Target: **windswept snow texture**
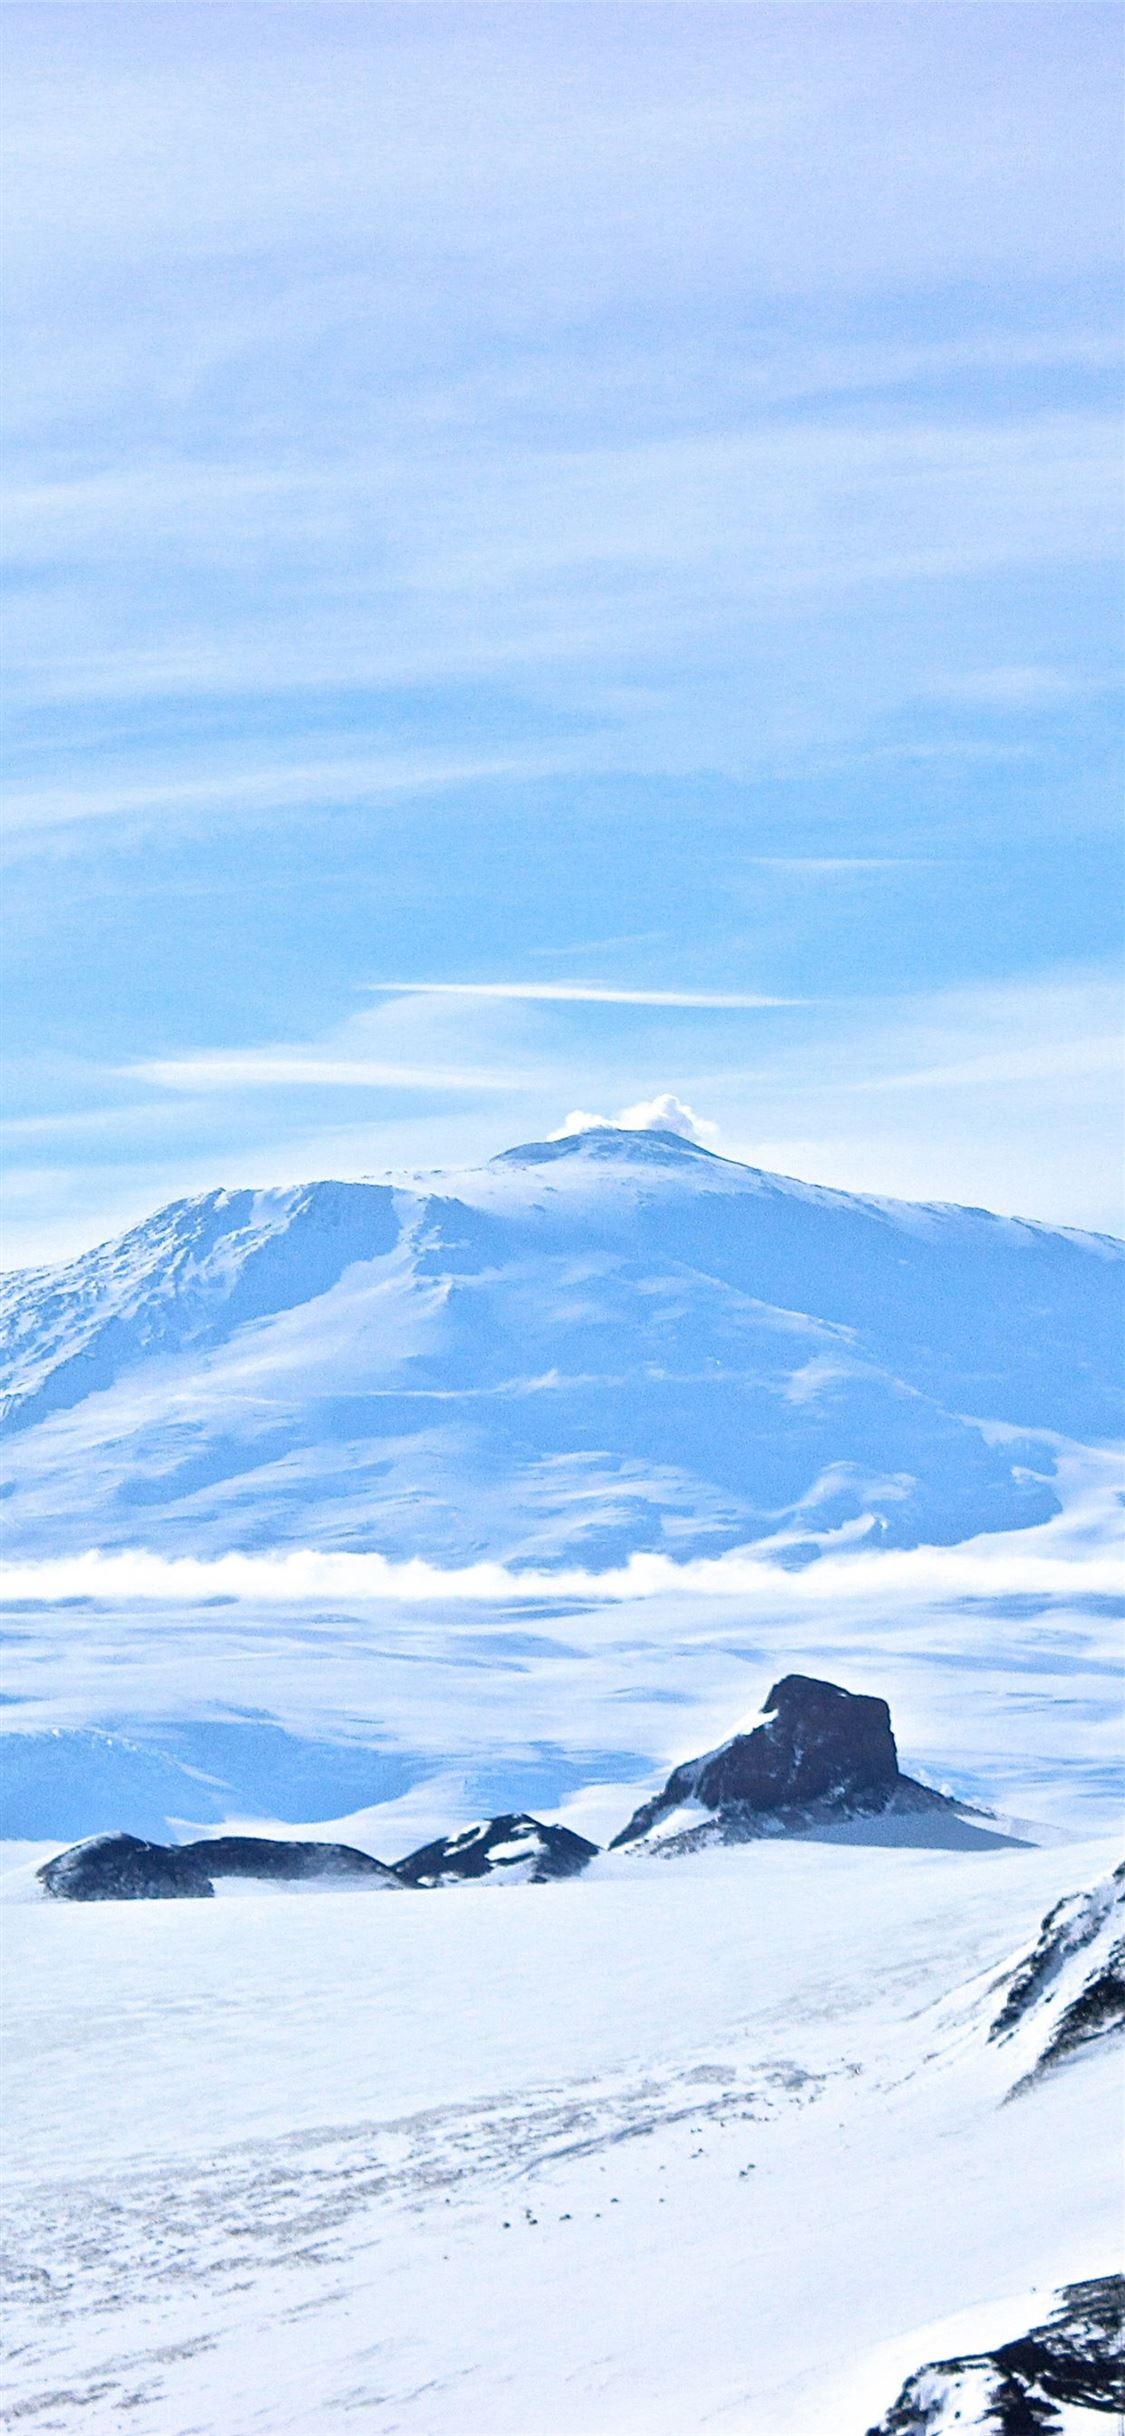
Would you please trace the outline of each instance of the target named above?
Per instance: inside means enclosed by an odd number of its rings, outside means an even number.
[[[867,2436],[1073,2436],[1098,2436],[1111,2416],[1120,2427],[1125,2408],[1125,2278],[1109,2275],[1063,2288],[1047,2321],[991,2351],[932,2363],[909,2379],[895,2405]]]
[[[8,1427],[6,1540],[13,1558],[134,1545],[193,1555],[298,1544],[458,1562],[485,1554],[542,1565],[610,1565],[636,1549],[705,1554],[782,1533],[807,1554],[825,1532],[853,1523],[887,1544],[941,1543],[1033,1522],[1054,1511],[1052,1437],[1100,1445],[1120,1429],[1121,1245],[964,1209],[860,1199],[756,1172],[673,1136],[604,1130],[503,1154],[483,1170],[390,1184],[318,1183],[290,1190],[218,1192],[172,1206],[124,1237],[61,1268],[17,1274],[5,1287],[3,1381]]]

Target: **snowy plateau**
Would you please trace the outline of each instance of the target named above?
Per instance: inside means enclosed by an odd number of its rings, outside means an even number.
[[[1120,1616],[1122,1245],[982,1212],[862,1199],[743,1168],[671,1135],[601,1130],[504,1153],[477,1172],[202,1195],[65,1266],[13,1275],[4,1288],[6,1656],[2,1709],[7,2428],[120,2436],[971,2436],[1117,2436],[1125,2421],[1121,2360],[1123,1930]],[[40,1872],[80,1838],[116,1836],[142,1890],[176,1874],[211,1900],[49,1900]],[[861,1723],[863,1781],[809,1777],[813,1710]]]

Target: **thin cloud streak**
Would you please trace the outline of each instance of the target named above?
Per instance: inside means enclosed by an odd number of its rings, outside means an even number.
[[[488,983],[379,981],[364,985],[374,994],[391,996],[454,997],[499,1000],[724,1010],[750,1010],[800,1006],[809,1001],[756,993],[729,993],[617,988],[596,984],[542,983]]]
[[[551,746],[537,746],[498,754],[430,754],[410,750],[380,759],[344,760],[295,766],[280,764],[263,770],[214,772],[198,778],[87,790],[62,786],[47,792],[13,792],[6,801],[5,822],[10,835],[89,820],[210,811],[217,814],[236,806],[269,811],[287,806],[306,808],[317,802],[355,803],[375,796],[458,788],[489,779],[532,779],[565,774],[589,763],[589,754]]]
[[[401,1065],[368,1059],[311,1057],[264,1052],[216,1051],[139,1063],[116,1070],[123,1078],[144,1080],[175,1090],[188,1092],[270,1088],[337,1088],[421,1091],[504,1091],[530,1088],[536,1078],[526,1073],[443,1066]]]
[[[933,1089],[952,1090],[1120,1072],[1122,1064],[1121,1039],[1111,1036],[1101,1039],[1066,1043],[1046,1042],[1034,1047],[987,1054],[940,1066],[861,1079],[848,1083],[845,1087],[861,1094]]]

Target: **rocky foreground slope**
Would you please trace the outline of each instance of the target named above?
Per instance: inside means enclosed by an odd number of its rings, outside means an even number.
[[[1123,1861],[1112,1874],[1093,1887],[1063,1897],[1045,1916],[1035,1945],[1019,1960],[1007,1978],[1004,1999],[991,2025],[989,2036],[1024,2065],[1019,2087],[1078,2053],[1092,2040],[1125,2035],[1125,1865]]]
[[[931,2362],[909,2377],[895,2403],[867,2436],[1050,2436],[1111,2435],[1110,2421],[1120,2428],[1125,2410],[1125,2278],[1110,2275],[1063,2287],[1050,2314],[1020,2337],[997,2345],[993,2350]]]

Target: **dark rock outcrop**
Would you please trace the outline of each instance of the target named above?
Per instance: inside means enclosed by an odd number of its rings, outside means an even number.
[[[41,1867],[36,1875],[49,1896],[74,1901],[155,1899],[214,1895],[214,1878],[238,1877],[276,1881],[314,1881],[397,1887],[403,1883],[392,1869],[360,1850],[342,1844],[245,1836],[216,1837],[172,1848],[122,1833],[91,1837],[56,1856]]]
[[[75,1902],[212,1897],[214,1889],[206,1869],[190,1848],[169,1848],[123,1833],[92,1836],[49,1860],[36,1874],[47,1895]]]
[[[1003,2042],[1022,2032],[1033,2058],[1018,2087],[1100,2038],[1125,2032],[1125,1861],[1110,1876],[1093,1887],[1062,1898],[1044,1917],[1036,1943],[1009,1974],[1004,2000],[991,2025],[989,2039]]]
[[[398,1876],[412,1886],[427,1887],[503,1874],[525,1882],[538,1883],[572,1876],[584,1869],[600,1848],[566,1828],[544,1824],[525,1814],[505,1814],[490,1821],[471,1826],[456,1836],[441,1838],[417,1850],[396,1865]]]
[[[180,1848],[181,1853],[193,1855],[212,1879],[233,1877],[287,1881],[359,1881],[394,1887],[402,1884],[395,1870],[359,1849],[341,1843],[233,1835],[200,1840]]]
[[[610,1849],[650,1837],[671,1814],[689,1805],[713,1816],[685,1822],[678,1832],[662,1841],[662,1849],[688,1850],[703,1842],[744,1840],[896,1812],[954,1812],[956,1805],[900,1772],[888,1705],[882,1698],[853,1694],[831,1683],[793,1674],[776,1683],[768,1696],[761,1724],[711,1752],[677,1766],[661,1792],[639,1808]]]
[[[1125,2279],[1115,2274],[1062,2288],[1055,2313],[1025,2335],[986,2352],[929,2363],[908,2379],[895,2403],[869,2436],[963,2436],[1058,2436],[1061,2409],[1113,2418],[1125,2410]]]

